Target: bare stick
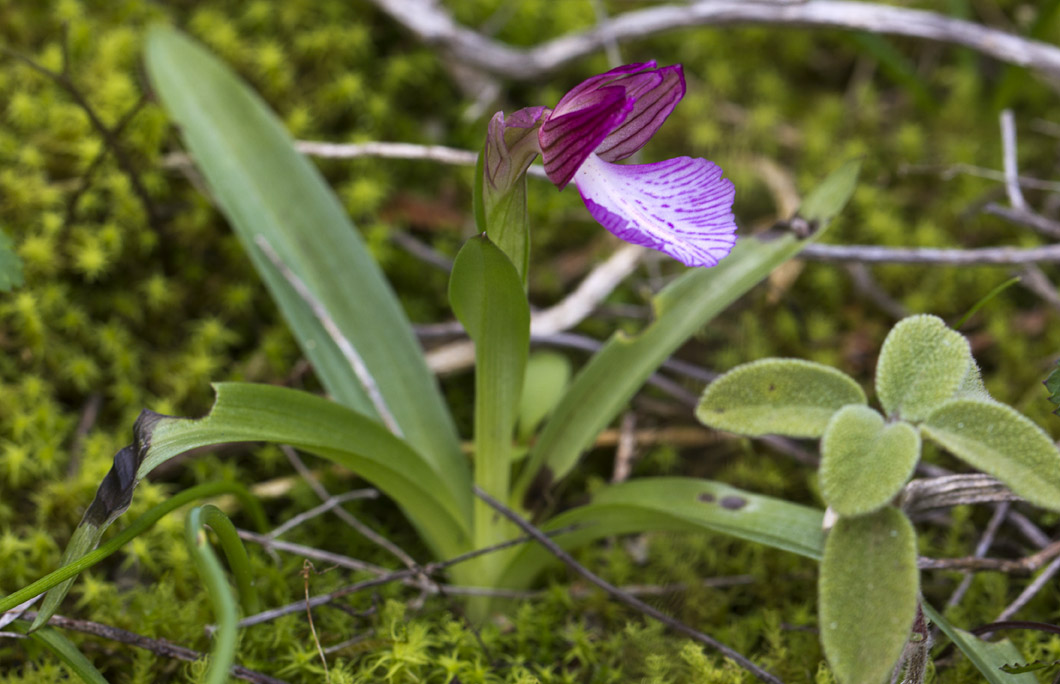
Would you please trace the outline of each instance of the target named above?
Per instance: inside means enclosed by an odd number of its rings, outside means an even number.
[[[1060,240],[1060,223],[1025,208],[1019,209],[1002,206],[994,202],[986,203],[983,212],[997,216],[1015,224],[1031,228],[1048,237]]]
[[[206,654],[163,640],[150,638],[112,626],[94,622],[55,615],[47,623],[56,627],[90,634],[140,648],[162,656],[188,662],[192,662],[207,658]],[[230,673],[233,677],[258,684],[288,684],[283,680],[236,665],[231,668]],[[32,622],[38,614],[33,611],[26,611],[19,619]]]
[[[731,659],[763,681],[775,684],[782,684],[780,679],[759,667],[744,656],[706,634],[696,630],[667,615],[602,579],[583,566],[545,534],[509,508],[498,501],[477,486],[474,486],[474,493],[486,503],[512,522],[578,574],[617,600],[653,618],[674,630],[719,652],[726,657]]]
[[[800,252],[799,258],[816,261],[832,261],[880,263],[930,264],[958,266],[993,265],[1020,265],[1033,263],[1060,262],[1060,244],[1033,248],[998,247],[974,249],[894,248],[863,245],[839,245],[809,244]]]
[[[931,12],[862,2],[823,0],[807,0],[803,2],[750,2],[746,0],[701,0],[683,5],[665,5],[623,13],[589,30],[560,37],[525,51],[489,38],[456,23],[440,4],[423,0],[372,0],[375,4],[423,41],[443,48],[458,60],[488,72],[515,79],[535,79],[606,46],[608,42],[644,38],[675,30],[699,26],[772,25],[846,29],[912,37],[964,46],[1006,62],[1039,70],[1051,75],[1060,75],[1060,49],[1045,43]]]
[[[1023,267],[1021,271],[1020,284],[1040,297],[1055,309],[1060,310],[1060,296],[1055,285],[1051,282],[1039,266],[1034,264],[1030,264]]]
[[[972,557],[945,559],[919,558],[918,566],[922,569],[964,570],[973,571],[997,571],[1017,575],[1025,575],[1033,572],[1060,555],[1060,541],[1051,544],[1035,554],[1016,560]]]
[[[282,261],[265,236],[258,234],[255,238],[255,242],[259,248],[308,305],[352,368],[387,428],[398,437],[403,436],[400,428],[386,404],[381,392],[359,354],[340,330],[326,309],[298,276]]]
[[[996,535],[1010,508],[1011,502],[1006,501],[998,504],[974,552],[974,556],[980,558],[984,557],[992,544]],[[946,606],[951,607],[958,604],[970,586],[973,578],[971,574],[966,574],[960,584],[947,601]]]
[[[1019,186],[1015,127],[1013,114],[1010,109],[1005,109],[1000,114],[1000,121],[1003,156],[1003,165],[1006,193],[1013,208],[1020,211],[1026,211],[1028,208]]]
[[[915,165],[903,164],[898,167],[898,174],[936,173],[944,180],[948,181],[960,174],[964,174],[1001,182],[1005,182],[1006,178],[1003,172],[991,169],[963,163],[956,163],[948,166],[930,165]],[[1022,188],[1037,189],[1060,194],[1060,183],[1024,176],[1018,176],[1016,180]]]
[[[65,59],[62,72],[55,72],[38,63],[29,57],[0,45],[0,51],[20,61],[35,71],[47,77],[67,92],[74,101],[85,113],[91,125],[103,139],[106,146],[112,153],[121,169],[129,179],[133,191],[140,200],[148,217],[152,224],[157,223],[158,215],[151,197],[142,183],[135,165],[119,143],[116,133],[117,128],[113,129],[107,127],[81,91],[69,76],[68,64]],[[133,110],[134,114],[139,109],[138,105]],[[65,38],[62,46],[65,54]]]
[[[330,510],[346,502],[366,498],[378,498],[379,492],[373,489],[359,489],[328,497],[323,503],[317,506],[291,518],[286,522],[269,532],[268,537],[275,539],[301,524]]]
[[[364,571],[380,576],[384,576],[390,573],[389,569],[370,563],[335,553],[272,538],[266,535],[260,534],[245,530],[237,530],[240,538],[260,545],[266,548],[294,554],[317,561],[323,562],[356,571]]]
[[[1001,612],[995,622],[999,622],[1008,620],[1028,603],[1060,569],[1060,557],[1056,557],[1039,576],[1035,578],[1017,598],[1016,600]]]
[[[401,561],[406,567],[415,568],[417,564],[411,556],[395,544],[378,533],[344,508],[338,507],[333,509],[335,514],[348,525],[367,539],[389,552]],[[325,501],[332,498],[330,494],[318,480],[312,477],[309,471],[295,450],[288,445],[282,445],[281,448],[289,460],[321,499]]]

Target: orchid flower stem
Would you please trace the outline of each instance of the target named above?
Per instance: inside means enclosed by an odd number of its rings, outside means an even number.
[[[75,576],[105,559],[151,527],[167,514],[193,501],[228,494],[236,496],[254,520],[256,526],[262,529],[266,526],[264,513],[258,500],[241,484],[229,481],[202,484],[186,490],[153,507],[119,534],[92,552],[13,593],[0,599],[0,613],[5,612]]]

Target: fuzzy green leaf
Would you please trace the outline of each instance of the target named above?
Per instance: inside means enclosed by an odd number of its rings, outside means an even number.
[[[716,482],[692,478],[660,477],[636,479],[603,488],[594,493],[590,503],[567,511],[548,521],[542,529],[555,530],[573,525],[578,528],[555,537],[555,541],[565,549],[573,549],[606,537],[657,530],[708,531],[718,532],[815,559],[820,558],[823,541],[822,524],[823,514],[820,510],[741,490]],[[557,560],[539,545],[524,545],[508,562],[501,580],[504,587],[521,588],[528,587],[543,569]]]
[[[879,684],[889,677],[908,640],[916,612],[919,589],[915,533],[909,520],[897,509],[889,507],[868,515],[856,517],[841,517],[827,536],[819,577],[819,615],[822,644],[830,666],[842,684]]]
[[[570,379],[571,365],[568,358],[554,352],[538,352],[529,357],[520,407],[517,432],[520,441],[528,441],[538,426],[552,411],[562,399]]]
[[[1007,639],[996,642],[989,642],[981,639],[970,633],[955,627],[939,613],[925,603],[923,609],[926,615],[966,656],[990,684],[1036,684],[1037,678],[1031,673],[1008,673],[1001,670],[1007,664],[1024,661],[1024,657],[1014,645]]]
[[[7,292],[24,284],[22,261],[14,250],[12,240],[7,234],[0,231],[0,292]]]
[[[1060,406],[1060,367],[1053,370],[1043,383],[1049,392],[1048,400],[1055,405]],[[1054,414],[1060,414],[1060,408],[1053,411]],[[1057,364],[1060,365],[1060,360]]]
[[[736,367],[720,377],[707,387],[696,410],[696,418],[711,428],[754,436],[777,434],[799,437],[820,437],[837,409],[852,404],[866,404],[866,397],[857,383],[841,372],[825,365],[797,359],[765,359]]]
[[[836,412],[827,426],[821,441],[821,460],[819,472],[822,494],[827,505],[840,515],[853,516],[869,513],[881,508],[891,501],[909,479],[920,456],[921,447],[919,434],[913,426],[904,422],[885,424],[882,416],[876,411],[864,405],[849,405]]]
[[[1018,495],[1043,508],[1060,511],[1060,453],[1048,435],[1029,419],[1011,407],[997,402],[972,399],[955,399],[945,404],[929,415],[920,428],[923,435],[956,456],[1005,483]]]
[[[569,390],[535,443],[513,491],[514,501],[529,504],[533,494],[566,475],[597,436],[622,410],[630,399],[660,365],[694,333],[767,276],[775,268],[797,254],[804,246],[823,234],[830,220],[841,211],[853,192],[860,169],[860,160],[845,163],[829,175],[807,198],[800,213],[818,229],[810,239],[801,239],[789,234],[767,241],[750,238],[739,239],[731,254],[713,268],[689,270],[663,290],[653,301],[656,317],[650,326],[633,337],[617,332],[576,376]]]
[[[288,269],[303,281],[362,359],[407,441],[443,474],[443,487],[464,497],[471,486],[455,427],[400,303],[349,218],[317,169],[294,149],[291,137],[257,94],[206,49],[173,29],[156,26],[148,33],[145,64],[155,93],[176,125],[210,191],[256,267],[330,397],[362,414],[376,416],[376,410],[349,362],[299,294],[256,243],[258,236],[264,237]]]
[[[892,328],[882,347],[876,371],[876,388],[878,397],[887,415],[915,422],[921,421],[936,408],[957,393],[974,365],[968,341],[960,334],[952,330],[939,318],[931,315],[915,315],[902,320]]]

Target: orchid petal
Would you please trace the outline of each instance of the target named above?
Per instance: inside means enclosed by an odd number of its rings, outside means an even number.
[[[621,124],[612,131],[596,150],[596,154],[606,161],[615,161],[627,158],[645,145],[663,123],[684,95],[686,88],[681,65],[675,65],[624,79],[621,83],[626,89],[626,96],[635,99],[634,108]]]
[[[484,151],[484,163],[485,179],[494,190],[502,193],[508,190],[525,172],[540,151],[537,135],[537,129],[542,118],[546,116],[548,111],[546,107],[538,106],[521,109],[505,117],[503,112],[497,112],[489,123]]]
[[[634,106],[634,101],[626,96],[626,88],[615,86],[606,86],[580,93],[573,102],[567,102],[566,112],[559,112],[559,105],[542,125],[539,132],[539,140],[546,173],[550,180],[561,189],[566,186],[584,162],[605,139],[627,116]]]
[[[565,94],[556,107],[561,115],[579,107],[572,104],[578,96],[585,92],[606,86],[614,85],[616,81],[620,82],[623,77],[656,68],[656,62],[653,60],[645,63],[635,63],[620,66],[601,74],[593,76],[580,83]]]
[[[722,170],[710,161],[698,158],[682,157],[646,165],[620,165],[607,163],[594,154],[585,161],[573,178],[593,218],[622,240],[654,249],[669,255],[688,266],[713,266],[730,252],[735,242],[736,227],[731,209],[735,191],[732,182],[722,177]]]

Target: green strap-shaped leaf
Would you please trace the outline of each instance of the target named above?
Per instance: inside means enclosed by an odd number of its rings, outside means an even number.
[[[561,401],[567,389],[571,373],[571,365],[566,356],[553,352],[538,352],[529,357],[520,407],[517,432],[520,441],[528,441],[538,426],[553,410]]]
[[[922,420],[932,411],[947,400],[953,397],[962,386],[973,365],[969,343],[962,335],[947,327],[941,319],[928,315],[916,315],[904,319],[893,327],[884,342],[876,369],[876,388],[878,397],[888,416],[915,422]]]
[[[981,639],[970,633],[955,627],[938,612],[926,603],[922,605],[925,614],[968,658],[990,684],[1036,684],[1037,678],[1031,673],[1010,674],[1002,671],[1002,666],[1023,661],[1024,657],[1014,645],[1007,639],[996,642],[989,642]]]
[[[955,399],[945,404],[929,415],[920,428],[923,436],[980,470],[1001,480],[1018,495],[1039,506],[1060,512],[1060,453],[1046,433],[1029,419],[1011,407],[997,402],[972,399]]]
[[[841,517],[827,536],[819,577],[819,615],[821,639],[831,669],[842,684],[880,684],[888,679],[910,637],[917,606],[919,587],[915,534],[911,522],[896,508],[885,508],[872,514],[856,517]]]
[[[765,359],[739,366],[721,376],[707,387],[696,410],[696,418],[711,428],[754,436],[778,434],[796,437],[820,437],[836,411],[847,405],[867,403],[864,392],[850,377],[837,370],[819,363],[794,359]]]
[[[337,401],[369,416],[377,413],[348,362],[308,306],[257,245],[256,237],[263,236],[285,265],[305,283],[361,357],[407,441],[441,472],[445,489],[465,496],[471,485],[454,426],[402,308],[347,215],[315,167],[294,149],[291,138],[260,98],[226,66],[200,46],[172,29],[155,27],[147,38],[146,65],[155,92],[177,126],[215,201],[235,231],[329,394]]]
[[[63,555],[63,566],[74,563],[96,546],[107,527],[128,508],[136,485],[155,467],[192,449],[228,443],[263,441],[290,445],[347,467],[378,487],[399,505],[439,559],[461,554],[471,549],[471,498],[451,496],[441,476],[425,458],[374,420],[340,405],[308,393],[275,386],[238,383],[215,384],[217,398],[211,412],[201,420],[163,416],[145,411],[137,422],[134,445],[121,450]],[[52,615],[70,586],[69,580],[51,590],[45,600],[40,615]]]
[[[52,627],[45,626],[30,634],[30,638],[44,646],[64,663],[84,684],[107,684],[107,680],[79,649],[58,630]]]
[[[659,294],[653,302],[657,320],[633,339],[621,333],[615,334],[579,373],[534,446],[513,490],[513,503],[530,506],[533,502],[532,490],[543,489],[566,475],[597,436],[618,414],[654,371],[682,344],[699,329],[767,276],[774,268],[798,253],[807,242],[790,234],[765,242],[752,238],[740,238],[731,254],[713,268],[689,270]],[[850,161],[831,173],[805,201],[800,214],[816,231],[811,239],[818,237],[846,204],[855,189],[861,161]]]
[[[483,234],[468,240],[455,259],[449,286],[449,299],[454,312],[475,344],[475,434],[474,477],[476,484],[492,496],[503,500],[509,496],[512,442],[529,350],[530,313],[521,278],[507,256]],[[485,502],[475,501],[475,547],[484,547],[504,540],[508,526]],[[500,565],[498,556],[485,556],[478,563],[487,566]]]
[[[549,520],[543,529],[554,530],[576,525],[576,529],[554,537],[560,546],[569,550],[609,536],[659,530],[708,531],[718,532],[816,559],[820,557],[823,544],[822,511],[773,498],[755,494],[715,482],[692,478],[665,477],[661,478],[641,478],[603,488],[595,493],[589,504],[567,511]],[[528,586],[544,568],[555,562],[555,558],[538,545],[524,545],[510,560],[501,578],[502,586],[521,588]]]
[[[819,475],[823,499],[839,515],[854,516],[873,512],[888,504],[898,493],[909,479],[920,456],[921,447],[919,434],[913,426],[904,422],[886,424],[878,412],[866,406],[849,405],[836,412],[822,436]]]
[[[14,250],[11,238],[5,233],[0,230],[0,292],[7,292],[24,284],[22,261]]]

